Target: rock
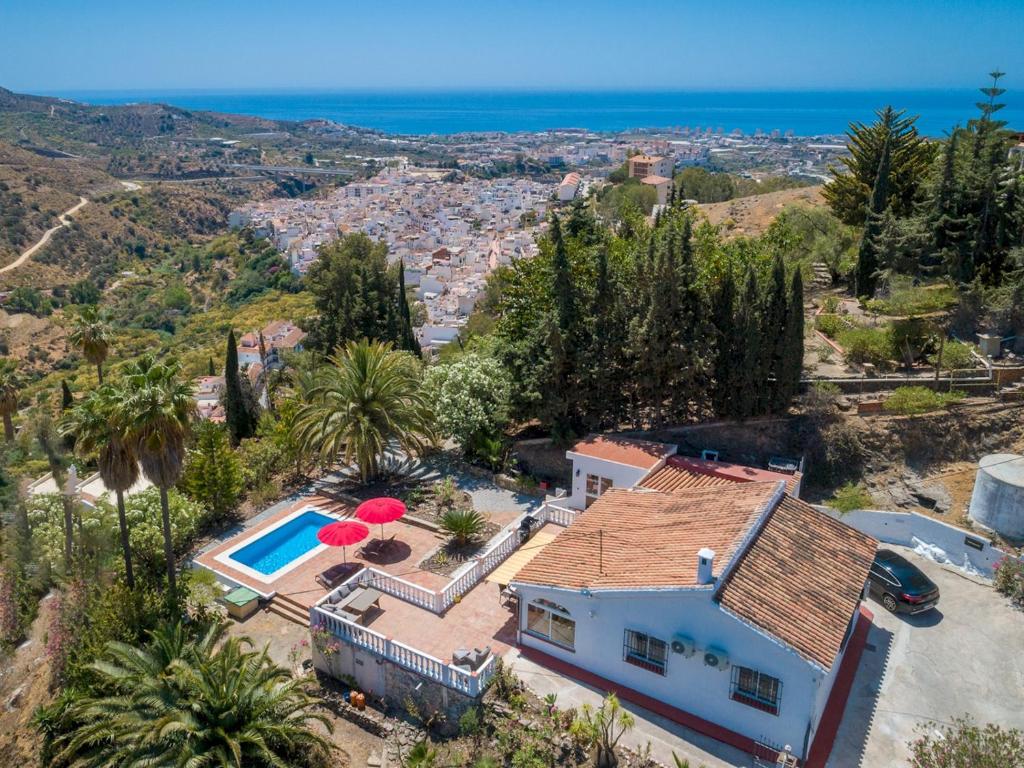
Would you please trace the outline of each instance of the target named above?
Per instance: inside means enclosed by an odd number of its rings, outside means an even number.
[[[12,711],[20,707],[26,686],[23,684],[17,687],[8,698],[5,704],[7,710]]]

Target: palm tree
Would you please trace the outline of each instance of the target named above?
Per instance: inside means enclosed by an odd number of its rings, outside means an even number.
[[[164,547],[169,591],[172,597],[176,596],[175,564],[170,519],[168,492],[178,481],[182,473],[190,422],[196,409],[191,385],[180,380],[181,365],[174,359],[158,363],[150,354],[126,365],[123,389],[121,393],[121,418],[127,441],[136,453],[145,476],[160,490]]]
[[[122,553],[124,558],[126,583],[131,590],[135,586],[128,526],[123,494],[139,480],[138,457],[126,429],[122,405],[126,399],[124,393],[114,386],[107,384],[94,391],[66,413],[61,425],[62,435],[75,435],[77,448],[82,455],[96,455],[100,475],[106,487],[115,491]]]
[[[324,461],[332,461],[340,454],[346,464],[357,465],[363,484],[378,477],[382,459],[389,444],[396,443],[407,452],[419,451],[429,439],[432,427],[432,412],[421,387],[419,362],[408,353],[394,350],[390,343],[364,341],[350,343],[329,360],[331,364],[319,369],[304,392],[305,403],[299,408],[295,424],[297,440],[309,454],[319,454]]]
[[[17,369],[17,361],[11,358],[0,358],[0,416],[2,416],[6,442],[14,441],[15,433],[12,418],[17,411],[18,403],[18,398],[22,385],[21,379]]]
[[[57,741],[57,763],[92,768],[114,765],[202,766],[231,768],[306,765],[330,753],[331,743],[309,728],[314,720],[331,730],[331,723],[315,710],[319,701],[302,689],[303,682],[272,662],[266,652],[249,651],[250,641],[238,637],[222,641],[223,630],[215,627],[197,640],[191,640],[179,625],[153,631],[147,647],[139,648],[121,643],[109,643],[104,658],[92,665],[98,681],[93,693],[73,702],[67,714],[73,729]]]
[[[86,360],[96,366],[99,384],[103,384],[103,365],[108,355],[112,334],[111,328],[100,315],[98,308],[94,305],[85,305],[73,320],[72,330],[69,335],[69,342],[81,351]]]

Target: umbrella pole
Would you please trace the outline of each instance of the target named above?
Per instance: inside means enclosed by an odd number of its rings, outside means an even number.
[[[347,551],[346,553],[347,548],[343,545],[343,563],[347,565]]]

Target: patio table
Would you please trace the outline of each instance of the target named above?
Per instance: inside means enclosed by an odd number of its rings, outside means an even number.
[[[361,618],[368,612],[371,607],[379,607],[379,601],[383,594],[381,591],[373,588],[364,588],[349,602],[344,605],[343,611],[354,614]]]

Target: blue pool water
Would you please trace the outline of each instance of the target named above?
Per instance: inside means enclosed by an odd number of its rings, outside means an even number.
[[[273,573],[314,548],[320,545],[317,535],[318,529],[336,521],[332,518],[314,511],[307,511],[231,554],[230,558],[265,575]]]

